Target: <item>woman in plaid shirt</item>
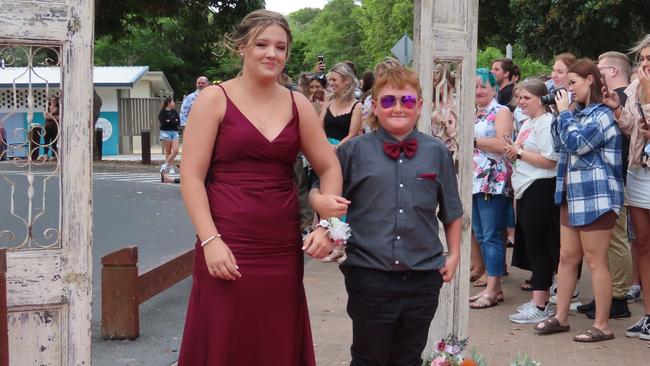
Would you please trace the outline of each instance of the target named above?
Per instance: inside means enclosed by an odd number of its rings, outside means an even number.
[[[623,202],[623,187],[621,162],[621,133],[613,118],[612,110],[603,103],[601,73],[590,59],[580,59],[569,68],[569,89],[577,106],[573,112],[569,111],[569,99],[567,90],[557,91],[555,99],[559,113],[551,131],[560,156],[558,167],[555,197],[555,203],[561,205],[561,247],[558,279],[557,312],[555,316],[537,324],[535,329],[538,333],[547,334],[569,330],[568,317],[571,299],[576,283],[578,266],[584,256],[592,273],[592,282],[596,304],[596,317],[592,327],[580,333],[573,338],[575,342],[596,342],[615,338],[608,324],[612,295],[612,282],[607,263],[607,252],[612,230]]]

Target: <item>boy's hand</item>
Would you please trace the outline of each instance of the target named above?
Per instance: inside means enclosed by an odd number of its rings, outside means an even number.
[[[455,274],[459,261],[459,257],[455,255],[453,256],[447,256],[446,259],[445,266],[439,269],[439,271],[441,274],[444,282],[450,282],[453,278]]]
[[[333,244],[332,240],[328,237],[327,232],[324,228],[320,227],[310,233],[304,240],[302,250],[309,255],[317,259],[321,259],[325,257],[331,253],[333,249]]]

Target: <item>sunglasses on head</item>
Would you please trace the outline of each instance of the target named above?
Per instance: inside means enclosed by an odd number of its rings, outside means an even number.
[[[409,109],[413,109],[417,106],[418,98],[416,95],[403,95],[400,97],[393,95],[383,95],[379,100],[381,107],[387,109],[395,106],[398,100],[403,108]]]

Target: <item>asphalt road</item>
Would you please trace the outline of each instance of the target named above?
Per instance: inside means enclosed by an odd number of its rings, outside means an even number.
[[[157,182],[156,168],[125,164],[112,164],[102,163],[95,166],[93,184],[94,216],[93,221],[93,306],[92,310],[93,350],[93,365],[168,365],[177,359],[185,313],[191,282],[189,278],[141,305],[140,310],[140,337],[135,341],[101,341],[101,264],[100,259],[104,255],[128,245],[136,245],[139,249],[139,265],[142,270],[153,266],[177,255],[193,245],[194,233],[183,205],[177,185],[164,185]],[[19,170],[9,162],[1,162],[0,170],[0,230],[12,229],[18,238],[25,235],[18,220],[10,214],[12,185],[8,182],[15,182],[13,194],[16,214],[23,217],[27,214],[27,185],[24,177],[12,172]],[[34,185],[33,213],[39,213],[42,205],[42,193],[45,186],[45,211],[35,227],[37,233],[42,233],[45,228],[54,227],[58,219],[58,177],[44,179],[51,164],[42,169],[37,169]],[[47,240],[42,236],[37,236],[46,244]],[[7,245],[6,241],[0,241],[1,246]]]

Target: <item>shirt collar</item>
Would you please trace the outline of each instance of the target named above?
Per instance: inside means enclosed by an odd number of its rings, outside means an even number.
[[[380,141],[385,142],[398,142],[398,140],[384,129],[384,128],[380,126],[374,133],[378,137]],[[417,128],[415,128],[403,139],[405,140],[418,137],[417,136],[418,132]]]
[[[577,115],[581,115],[585,116],[588,115],[594,111],[594,110],[603,105],[602,103],[591,103],[590,105],[583,107],[579,105],[577,106],[575,110]]]

